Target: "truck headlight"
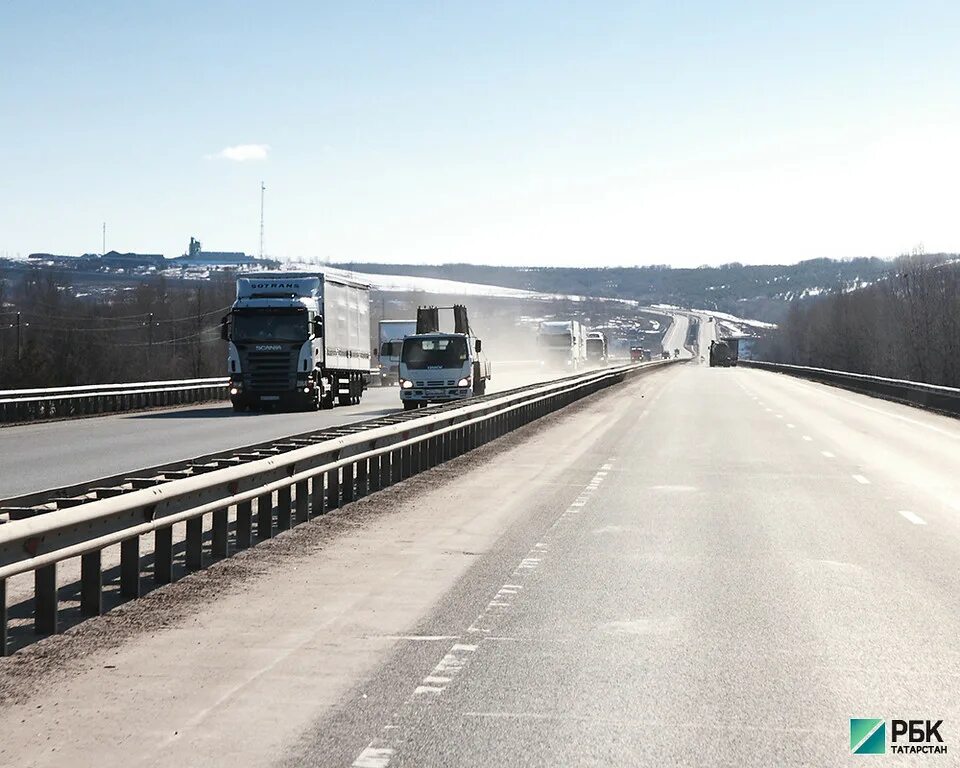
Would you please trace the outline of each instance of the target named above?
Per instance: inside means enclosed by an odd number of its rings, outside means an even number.
[[[413,387],[413,382],[409,380],[401,380],[401,387],[405,389],[409,389]]]
[[[471,383],[470,377],[463,377],[458,382],[458,387],[469,387]]]
[[[236,395],[239,393],[239,389],[235,386],[234,386],[230,388],[230,394],[232,395]]]

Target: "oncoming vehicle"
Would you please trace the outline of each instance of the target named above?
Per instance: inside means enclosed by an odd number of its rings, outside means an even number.
[[[221,337],[229,341],[227,361],[232,405],[235,411],[273,407],[306,410],[358,403],[369,374],[369,286],[317,273],[253,273],[237,279],[237,298],[230,312],[221,322]]]
[[[467,398],[474,395],[483,395],[491,375],[490,363],[483,354],[481,340],[474,337],[468,327],[465,308],[455,309],[457,333],[445,333],[435,330],[408,336],[403,340],[399,363],[400,396],[404,409],[408,410],[434,403]],[[418,313],[418,328],[437,328],[435,308],[427,308],[422,320]]]
[[[549,321],[541,322],[538,331],[537,342],[540,349],[541,362],[544,366],[556,370],[577,371],[586,361],[586,352],[585,337],[582,325],[577,321]]]
[[[600,364],[604,363],[607,359],[607,341],[605,335],[599,331],[591,331],[587,333],[585,344],[586,359],[589,363]]]

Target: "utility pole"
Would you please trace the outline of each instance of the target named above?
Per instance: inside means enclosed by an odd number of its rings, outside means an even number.
[[[259,254],[259,258],[263,260],[264,254],[264,207],[265,185],[263,181],[261,181],[261,200],[260,223],[260,235]]]
[[[148,377],[152,378],[153,372],[153,357],[152,352],[154,319],[154,315],[151,311],[148,316]]]
[[[102,229],[102,249],[101,254],[102,256],[106,254],[106,249],[105,245],[106,241],[106,224],[107,223],[103,222]]]

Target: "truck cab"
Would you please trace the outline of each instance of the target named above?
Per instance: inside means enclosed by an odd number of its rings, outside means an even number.
[[[557,371],[577,372],[586,361],[586,351],[585,338],[581,324],[577,321],[546,321],[540,323],[537,339],[542,364],[547,368]]]
[[[405,411],[435,403],[461,399],[484,394],[487,381],[491,379],[491,365],[483,354],[481,341],[469,334],[432,332],[411,335],[404,338],[400,354],[399,367],[400,395]]]

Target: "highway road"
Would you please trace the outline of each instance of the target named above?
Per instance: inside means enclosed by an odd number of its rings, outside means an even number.
[[[310,523],[236,558],[158,591],[150,609],[115,612],[0,662],[0,764],[43,766],[428,766],[850,765],[848,717],[939,718],[951,754],[960,747],[960,611],[960,424],[957,420],[764,371],[687,364],[652,373],[589,399],[454,462]],[[897,757],[905,765],[950,764],[949,756]]]
[[[0,498],[76,483],[231,448],[275,439],[293,434],[340,425],[384,415],[401,410],[398,391],[396,387],[374,388],[366,391],[359,405],[334,408],[329,411],[301,413],[251,413],[235,414],[229,404],[217,403],[0,428]],[[495,392],[531,383],[542,377],[539,370],[507,364],[502,372],[496,367],[488,391]]]
[[[663,349],[672,355],[675,350],[680,349],[680,358],[688,358],[692,356],[685,346],[689,323],[689,318],[687,314],[673,313],[669,315],[673,320],[663,337],[662,344]]]

